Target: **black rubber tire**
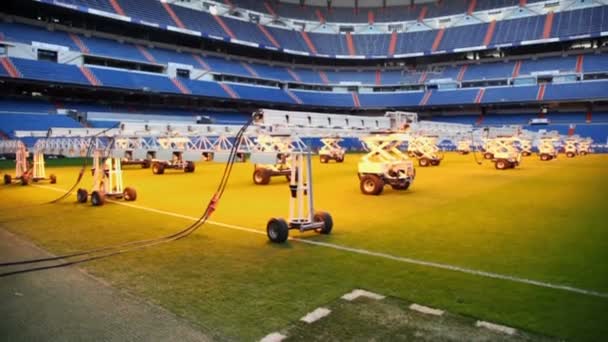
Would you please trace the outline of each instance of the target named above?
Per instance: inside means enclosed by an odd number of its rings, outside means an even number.
[[[544,153],[540,155],[540,160],[543,161],[548,161],[549,159],[549,155]]]
[[[77,202],[80,203],[86,203],[88,199],[88,192],[84,189],[81,188],[77,190]]]
[[[151,166],[151,161],[146,159],[142,162],[141,167],[144,169],[150,168]]]
[[[391,185],[392,189],[400,191],[404,191],[408,189],[409,188],[411,183],[408,181],[404,181],[404,182],[396,184],[393,184]]]
[[[137,193],[135,189],[130,187],[126,187],[123,191],[123,199],[126,201],[135,201],[137,198]]]
[[[434,166],[438,166],[440,164],[440,160],[436,159],[434,159],[430,161],[431,165]]]
[[[428,167],[431,163],[431,162],[428,158],[422,157],[424,158],[420,158],[418,162],[420,167]]]
[[[320,163],[328,163],[329,160],[328,156],[324,155],[320,155]]]
[[[20,181],[22,186],[25,186],[29,184],[31,180],[31,175],[27,173],[25,173],[21,176]]]
[[[191,161],[187,161],[186,164],[185,169],[184,167],[184,172],[189,173],[193,173],[195,170],[195,163]]]
[[[256,168],[254,171],[253,176],[253,180],[256,185],[266,185],[270,183],[271,175],[269,170],[262,168]]]
[[[12,183],[12,179],[11,175],[7,174],[5,174],[4,177],[4,184],[7,185]]]
[[[587,152],[585,151],[583,151],[579,153],[581,154],[579,155],[583,156],[587,155]]]
[[[49,180],[50,184],[56,184],[57,182],[57,177],[53,174],[52,173],[49,177]]]
[[[91,194],[91,202],[93,206],[101,206],[105,204],[105,196],[102,192],[98,191],[93,191]]]
[[[156,162],[155,161],[152,165],[152,170],[153,174],[159,175],[164,174],[165,166],[165,164]]]
[[[383,179],[376,175],[372,174],[368,174],[361,177],[360,182],[360,189],[363,194],[368,195],[380,195],[382,192],[384,187],[384,183]]]
[[[323,222],[324,224],[323,228],[317,229],[316,231],[321,234],[330,234],[332,230],[333,226],[333,220],[330,214],[326,212],[321,211],[314,213],[313,221],[316,222]]]
[[[495,163],[495,168],[499,170],[504,170],[508,168],[510,163],[506,160],[502,159],[498,159]]]
[[[572,152],[567,152],[566,155],[568,158],[572,158],[576,155]]]
[[[289,227],[287,223],[284,219],[280,218],[273,218],[268,221],[267,226],[267,235],[270,241],[274,243],[283,243],[287,240],[289,233]]]
[[[343,156],[341,157],[336,158],[336,162],[339,163],[343,163],[345,159],[345,157]]]

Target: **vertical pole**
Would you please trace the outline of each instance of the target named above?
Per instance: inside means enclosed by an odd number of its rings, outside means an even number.
[[[312,182],[312,162],[311,151],[310,146],[307,146],[306,157],[307,164],[306,173],[307,183],[308,205],[308,221],[311,222],[313,218],[314,212],[314,204],[313,200],[314,198]]]

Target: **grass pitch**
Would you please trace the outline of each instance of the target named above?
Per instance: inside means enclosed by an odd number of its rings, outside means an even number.
[[[219,339],[253,340],[289,325],[308,312],[358,287],[379,293],[545,335],[576,340],[599,340],[608,334],[608,298],[587,295],[396,261],[391,259],[294,241],[279,246],[268,242],[264,230],[268,218],[286,216],[289,192],[285,178],[274,178],[268,186],[253,186],[251,164],[236,164],[226,194],[211,220],[254,229],[260,234],[209,224],[188,238],[153,248],[87,264],[83,268],[117,286],[154,302],[197,324],[201,329]],[[608,293],[608,226],[605,218],[608,200],[608,156],[599,155],[543,162],[528,156],[517,170],[496,171],[490,162],[478,167],[471,156],[448,154],[440,167],[417,168],[417,179],[409,191],[394,191],[388,187],[380,197],[361,195],[356,174],[358,155],[348,155],[345,164],[314,164],[315,207],[332,213],[335,231],[329,236],[291,231],[291,236],[323,243],[456,266],[476,270]],[[189,225],[191,220],[110,203],[100,208],[76,204],[75,195],[56,205],[38,205],[61,195],[45,187],[0,186],[0,226],[29,239],[52,252],[60,253],[169,234]],[[170,169],[162,176],[152,175],[151,169],[127,168],[124,174],[125,185],[136,187],[139,195],[135,205],[198,218],[218,184],[223,164],[199,163],[193,175]],[[76,179],[78,167],[54,167],[50,160],[47,172],[59,176],[55,189],[68,189]],[[92,180],[88,172],[81,185],[89,187]]]

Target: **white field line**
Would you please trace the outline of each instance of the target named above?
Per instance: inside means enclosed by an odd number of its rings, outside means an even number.
[[[269,334],[260,340],[260,342],[279,342],[288,337],[277,332],[274,332]]]
[[[436,309],[424,306],[417,304],[413,303],[409,307],[411,310],[426,314],[428,314],[437,316],[441,316],[445,313],[444,312],[443,310]]]
[[[385,296],[368,291],[359,289],[356,289],[346,294],[341,297],[341,298],[345,300],[350,301],[354,300],[362,296],[365,297],[377,300],[380,300],[385,298]]]
[[[349,247],[336,244],[290,237],[290,240],[299,242],[353,253],[363,255],[370,256],[421,266],[446,270],[494,279],[503,280],[540,287],[553,289],[596,297],[608,298],[608,293],[574,287],[566,285],[561,285],[508,275],[501,274],[477,270],[452,265],[397,256],[380,252],[376,252],[358,248]],[[198,220],[198,218],[157,209],[141,206],[119,201],[108,201],[116,204],[151,212],[194,221]],[[263,235],[267,234],[263,231],[258,229],[229,224],[209,220],[207,223],[213,225],[230,229]],[[34,186],[59,192],[64,192],[68,190],[42,185],[32,185]]]
[[[518,331],[514,328],[513,328],[506,326],[492,323],[483,321],[477,321],[475,325],[477,326],[475,327],[482,327],[490,330],[499,332],[510,335],[513,335]]]
[[[309,313],[300,319],[302,321],[306,323],[310,324],[330,314],[331,312],[332,311],[326,308],[320,307]]]

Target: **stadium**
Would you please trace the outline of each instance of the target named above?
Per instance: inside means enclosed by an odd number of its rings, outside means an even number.
[[[608,333],[608,227],[605,216],[608,191],[608,0],[4,0],[0,12],[0,284],[2,299],[0,335],[6,341],[212,341],[325,341],[329,340],[432,341],[603,341]]]

